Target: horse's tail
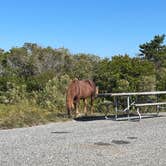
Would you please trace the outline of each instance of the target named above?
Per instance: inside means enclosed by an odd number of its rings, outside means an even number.
[[[72,81],[68,88],[66,95],[66,104],[68,117],[72,116],[71,115],[71,110],[74,109],[74,90],[73,92],[75,85],[75,84],[77,80],[73,80],[75,81]]]
[[[71,95],[70,97],[70,92],[69,94],[70,89],[68,89],[66,97],[66,104],[68,117],[72,116],[71,115],[71,111],[74,107],[73,103],[73,99]]]

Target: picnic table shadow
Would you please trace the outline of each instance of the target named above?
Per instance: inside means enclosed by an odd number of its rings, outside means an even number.
[[[139,122],[140,120],[138,115],[133,113],[131,113],[129,114],[129,118],[128,120],[128,115],[126,114],[122,114],[118,115],[118,119],[115,119],[115,115],[111,115],[107,116],[107,119],[104,115],[100,115],[94,116],[96,115],[86,116],[81,116],[73,119],[76,121],[80,121],[84,122],[89,121],[106,120],[119,121],[128,121],[135,122]],[[155,118],[166,117],[165,115],[148,114],[147,114],[143,114],[141,120],[151,118]]]
[[[104,120],[113,120],[114,122],[115,118],[115,115],[109,115],[108,114],[107,119],[105,115],[91,115],[87,116],[82,116],[75,118],[74,119],[74,120],[79,121],[89,121]],[[124,114],[117,116],[122,118],[123,117],[127,117],[127,115]]]

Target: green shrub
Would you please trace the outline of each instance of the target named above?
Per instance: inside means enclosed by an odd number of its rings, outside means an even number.
[[[70,79],[69,79],[68,75],[64,75],[59,78],[58,77],[54,77],[53,79],[48,81],[46,84],[45,88],[41,91],[37,92],[34,92],[35,99],[37,104],[41,106],[43,108],[45,108],[49,110],[56,110],[60,112],[64,112],[65,108],[65,100],[66,88],[68,83]]]
[[[27,93],[26,92],[26,85],[16,85],[16,84],[11,82],[7,82],[6,85],[6,91],[1,91],[0,96],[0,103],[11,104],[17,103],[22,100],[26,98]]]
[[[61,120],[66,120],[65,116],[62,114],[58,114],[55,112],[54,111],[50,112],[37,106],[37,105],[32,104],[26,100],[27,101],[22,101],[16,104],[12,104],[8,105],[4,104],[0,104],[0,129],[4,129],[20,127],[26,127],[31,126],[48,123],[48,122],[52,121],[55,122]]]
[[[7,128],[22,127],[36,125],[41,123],[45,123],[46,121],[44,117],[44,112],[38,109],[34,106],[33,106],[26,102],[22,102],[15,105],[5,105],[1,104],[0,107],[0,128]]]
[[[43,90],[46,85],[47,82],[55,77],[55,73],[52,71],[48,71],[41,73],[41,74],[29,77],[26,81],[27,88],[27,92],[31,93],[33,91],[38,91]]]

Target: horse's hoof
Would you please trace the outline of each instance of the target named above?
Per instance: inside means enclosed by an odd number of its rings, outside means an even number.
[[[79,114],[78,112],[75,116],[75,118],[77,118],[81,116],[80,112]]]
[[[77,116],[79,117],[83,115],[79,113]]]

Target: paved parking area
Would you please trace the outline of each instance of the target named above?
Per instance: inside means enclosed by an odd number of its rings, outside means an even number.
[[[0,130],[0,165],[3,166],[111,166],[152,166],[166,166],[166,113],[160,113],[161,117],[153,118],[147,118],[140,121],[117,121],[100,119],[85,121],[73,121],[53,123],[46,125],[18,129],[4,130]]]

